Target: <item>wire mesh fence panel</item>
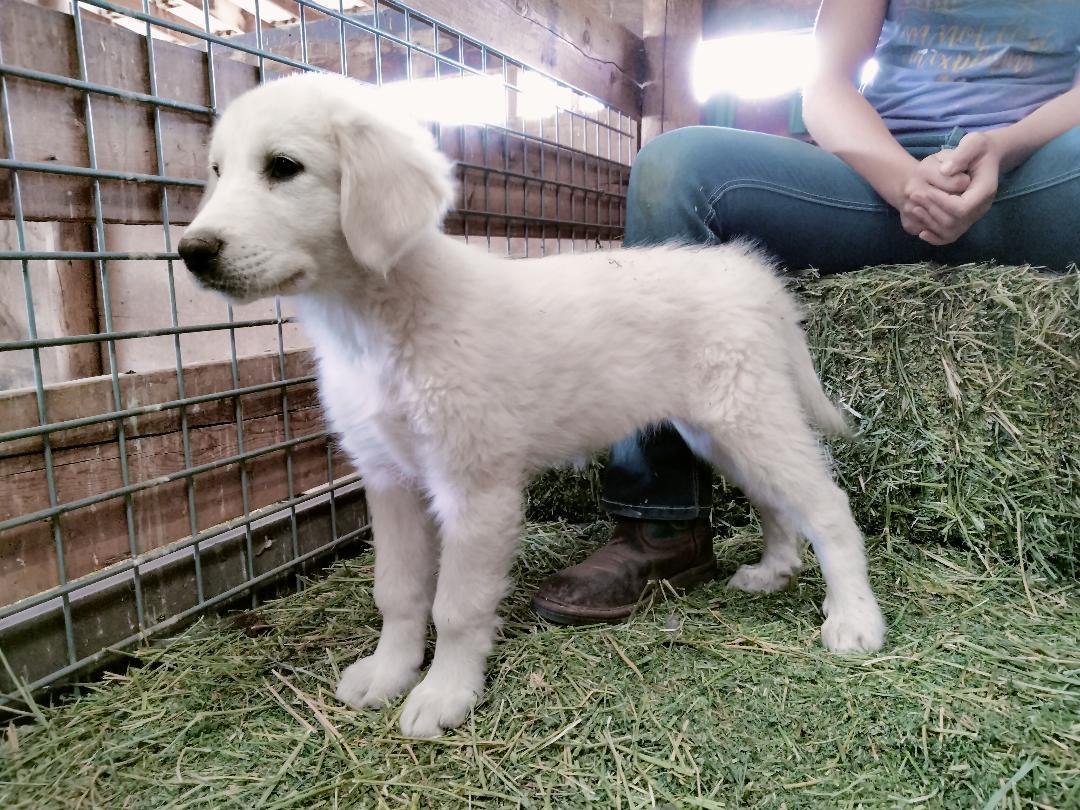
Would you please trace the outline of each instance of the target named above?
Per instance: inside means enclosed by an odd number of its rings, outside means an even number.
[[[196,287],[174,252],[183,228],[194,216],[205,180],[205,152],[214,116],[246,89],[283,75],[310,70],[341,73],[391,92],[429,122],[440,147],[457,162],[458,200],[445,225],[447,232],[510,256],[615,246],[622,232],[629,167],[639,142],[637,117],[517,61],[468,35],[469,20],[438,20],[402,4],[345,0],[326,5],[305,0],[140,0],[31,3],[0,0],[0,480],[0,707],[33,690],[80,676],[123,649],[228,602],[256,604],[268,585],[302,587],[302,574],[364,538],[367,527],[360,482],[327,433],[318,404],[307,343],[286,299],[234,307]]]

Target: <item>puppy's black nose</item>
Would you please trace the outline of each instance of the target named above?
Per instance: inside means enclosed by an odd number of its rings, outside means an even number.
[[[189,271],[198,277],[213,275],[217,268],[217,259],[223,247],[223,240],[215,236],[209,235],[185,236],[179,243],[178,251]]]

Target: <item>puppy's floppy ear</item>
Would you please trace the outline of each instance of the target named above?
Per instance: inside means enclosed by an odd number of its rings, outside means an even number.
[[[353,112],[342,115],[336,126],[341,171],[340,210],[341,227],[350,251],[360,265],[384,275],[420,235],[439,224],[453,200],[452,165],[437,149],[429,133],[415,123],[384,120],[381,115]]]

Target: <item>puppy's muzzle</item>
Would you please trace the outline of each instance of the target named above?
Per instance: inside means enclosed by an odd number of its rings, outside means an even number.
[[[211,234],[197,234],[185,236],[179,243],[178,252],[190,272],[201,280],[206,281],[216,278],[219,274],[219,260],[224,244],[223,239]]]

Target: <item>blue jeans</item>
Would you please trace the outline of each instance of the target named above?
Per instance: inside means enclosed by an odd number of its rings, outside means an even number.
[[[639,246],[673,241],[704,244],[723,242],[738,236],[752,237],[790,269],[815,267],[824,273],[851,271],[868,265],[933,261],[947,265],[989,260],[1008,265],[1033,263],[1060,272],[1080,261],[1080,128],[1074,128],[1041,148],[1019,167],[1001,177],[994,205],[959,241],[936,248],[903,231],[898,214],[846,163],[818,147],[794,139],[718,127],[687,127],[662,135],[641,149],[630,177],[624,245]],[[692,454],[672,427],[664,425],[627,438],[612,448],[603,491],[603,505],[611,513],[624,516],[674,520],[691,519],[710,504],[711,469]],[[956,129],[946,135],[901,138],[901,143],[917,159],[958,143],[965,132]]]

